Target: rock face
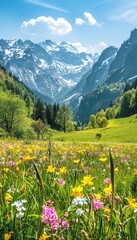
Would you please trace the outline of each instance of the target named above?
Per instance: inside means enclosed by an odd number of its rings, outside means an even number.
[[[50,40],[46,40],[46,41],[39,44],[34,43],[28,40],[24,41],[20,40],[6,40],[0,39],[0,64],[3,65],[22,81],[24,84],[45,101],[50,102],[59,102],[63,99],[65,94],[74,86],[75,86],[86,72],[91,69],[96,59],[90,54],[83,53],[79,53],[77,49],[72,46],[71,44],[63,42],[59,44],[54,43]]]
[[[131,33],[129,38],[124,42],[118,50],[115,48],[109,48],[104,50],[101,55],[97,62],[93,65],[92,69],[89,75],[85,75],[83,80],[84,84],[81,89],[80,86],[81,80],[78,85],[81,92],[80,91],[79,98],[81,95],[81,100],[76,110],[75,116],[77,120],[84,121],[88,121],[89,116],[94,113],[95,113],[100,109],[108,107],[111,101],[114,101],[117,97],[121,95],[124,88],[127,83],[129,84],[134,82],[137,78],[137,29],[134,29]],[[103,58],[107,52],[110,55],[106,61]],[[73,102],[74,101],[70,102],[70,106],[73,106]]]
[[[79,82],[74,89],[69,92],[66,97],[65,102],[70,105],[70,107],[74,110],[76,109],[80,102],[80,99],[81,101],[83,95],[94,90],[95,89],[106,81],[108,74],[109,68],[114,59],[115,59],[118,49],[114,47],[108,47],[103,51],[98,60],[93,66],[91,70],[85,74]]]

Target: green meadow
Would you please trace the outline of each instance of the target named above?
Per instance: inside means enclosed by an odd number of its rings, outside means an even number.
[[[137,133],[136,135],[137,129],[137,119],[136,115],[134,115],[129,117],[110,120],[109,119],[109,123],[106,128],[87,129],[82,131],[78,131],[66,133],[60,132],[54,132],[53,135],[52,140],[56,141],[81,142],[98,142],[98,141],[102,143],[137,143]],[[96,134],[101,133],[101,135],[102,135],[100,140],[97,140],[96,135]]]

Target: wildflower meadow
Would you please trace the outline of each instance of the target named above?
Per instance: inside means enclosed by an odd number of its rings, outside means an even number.
[[[96,240],[113,240],[111,239],[133,240],[137,239],[137,145],[115,145],[74,143],[44,142],[34,142],[29,144],[22,142],[2,142],[1,140],[0,145],[0,240],[43,240],[47,239],[72,240],[79,240],[83,239]]]

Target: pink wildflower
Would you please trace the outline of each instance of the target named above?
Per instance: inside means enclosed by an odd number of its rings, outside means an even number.
[[[105,184],[111,184],[111,179],[110,178],[106,178],[104,181]]]
[[[10,161],[6,164],[10,167],[16,166],[16,162]]]
[[[58,217],[56,212],[54,208],[55,207],[49,207],[45,205],[43,205],[42,219],[42,223],[45,224],[49,223],[50,226],[52,230],[56,230],[58,229],[58,225],[57,223]]]
[[[114,202],[116,206],[119,202],[120,200],[120,197],[118,196],[115,197],[115,202]]]
[[[93,200],[93,207],[95,211],[99,209],[102,209],[104,204],[102,204],[104,203],[99,200]]]
[[[51,207],[44,205],[43,206],[42,219],[42,223],[45,224],[47,224],[47,222],[52,230],[57,230],[61,228],[68,229],[69,226],[66,220],[64,219],[58,219],[58,217],[54,207]]]
[[[69,225],[67,221],[65,219],[63,220],[59,219],[58,221],[60,228],[68,229]]]
[[[63,186],[65,183],[64,179],[60,178],[58,180],[59,184]]]

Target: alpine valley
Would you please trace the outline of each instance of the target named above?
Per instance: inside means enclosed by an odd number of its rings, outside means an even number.
[[[0,64],[2,65],[28,87],[32,91],[41,98],[44,102],[49,103],[57,102],[66,104],[73,110],[76,120],[86,122],[91,114],[95,113],[100,109],[105,109],[118,97],[123,93],[126,85],[134,82],[137,77],[137,29],[134,29],[131,33],[129,39],[125,40],[119,49],[113,46],[109,47],[102,51],[101,56],[84,53],[85,52],[79,53],[75,47],[69,43],[64,42],[58,43],[52,42],[51,40],[47,40],[41,43],[37,44],[27,40],[23,42],[22,40],[0,40]]]

